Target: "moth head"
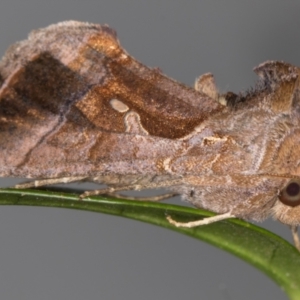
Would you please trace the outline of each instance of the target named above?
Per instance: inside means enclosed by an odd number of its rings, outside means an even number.
[[[278,196],[280,201],[284,204],[288,206],[293,207],[300,205],[300,179],[293,179],[288,182],[288,183],[280,192],[279,196]]]

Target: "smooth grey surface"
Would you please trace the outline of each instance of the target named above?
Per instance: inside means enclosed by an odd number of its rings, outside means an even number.
[[[225,300],[244,299],[288,299],[281,290],[262,273],[231,255],[206,244],[177,233],[146,224],[117,217],[93,213],[59,209],[24,207],[0,207],[0,299],[128,299],[132,300],[151,299],[221,299]],[[117,30],[120,41],[128,52],[148,66],[159,67],[169,76],[193,86],[195,77],[206,72],[212,72],[221,91],[231,90],[236,91],[244,90],[252,86],[256,78],[251,68],[266,60],[283,60],[299,66],[300,57],[299,24],[300,1],[294,1],[156,1],[127,1],[101,0],[89,1],[53,0],[49,1],[31,0],[2,0],[0,4],[0,52],[2,56],[9,45],[18,40],[24,39],[31,30],[64,20],[72,19],[110,25]],[[264,226],[291,240],[288,228],[270,220]],[[2,186],[13,182],[1,179]]]

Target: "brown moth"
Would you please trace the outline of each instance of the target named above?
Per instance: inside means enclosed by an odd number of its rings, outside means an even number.
[[[254,69],[260,78],[256,87],[251,91],[237,95],[230,92],[223,95],[218,94],[212,74],[205,74],[196,80],[195,89],[187,87],[163,75],[159,70],[146,67],[131,57],[120,45],[114,31],[107,26],[68,21],[32,32],[27,39],[10,47],[0,63],[0,176],[31,178],[35,180],[17,187],[29,187],[83,180],[106,184],[107,188],[96,191],[86,192],[83,196],[146,188],[166,188],[196,206],[216,212],[217,216],[190,223],[179,223],[168,217],[169,221],[176,226],[192,227],[234,217],[259,221],[271,216],[283,223],[291,226],[296,246],[300,249],[297,228],[300,222],[300,120],[299,69],[283,62],[268,61]]]

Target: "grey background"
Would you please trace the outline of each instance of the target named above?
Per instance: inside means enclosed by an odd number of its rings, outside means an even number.
[[[106,215],[70,210],[27,207],[0,207],[0,299],[171,299],[287,299],[281,290],[262,273],[231,255],[206,244],[161,228],[138,222]],[[220,91],[232,90],[237,91],[244,90],[254,84],[255,76],[251,68],[266,60],[283,60],[299,66],[300,45],[299,41],[300,1],[170,1],[58,0],[45,1],[31,0],[0,0],[0,52],[2,56],[6,48],[15,41],[26,38],[29,31],[60,21],[72,19],[97,23],[106,23],[117,30],[121,43],[130,54],[150,67],[158,66],[169,76],[192,86],[196,76],[209,71],[214,73]],[[262,225],[291,240],[290,231],[284,226],[270,220]],[[12,184],[12,180],[1,179],[1,186]]]

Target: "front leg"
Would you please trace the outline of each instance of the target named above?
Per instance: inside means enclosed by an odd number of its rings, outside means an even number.
[[[195,221],[187,222],[183,222],[185,223],[175,221],[171,216],[167,216],[167,220],[168,220],[170,224],[174,225],[175,227],[190,228],[196,227],[199,226],[206,225],[223,220],[231,218],[235,218],[235,216],[230,212],[228,212],[226,213],[210,217],[207,217],[203,219]]]

